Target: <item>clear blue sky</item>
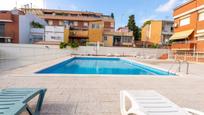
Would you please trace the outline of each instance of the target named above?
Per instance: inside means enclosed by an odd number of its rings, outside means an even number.
[[[188,0],[46,0],[46,6],[47,8],[58,9],[72,10],[87,11],[100,12],[109,15],[113,12],[115,16],[116,26],[116,28],[121,26],[125,26],[127,23],[129,15],[134,14],[136,19],[136,25],[141,26],[145,20],[154,19],[159,19],[172,20],[172,9],[176,7],[178,5],[183,3],[187,1]]]

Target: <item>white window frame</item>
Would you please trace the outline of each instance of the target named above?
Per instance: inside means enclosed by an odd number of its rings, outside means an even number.
[[[190,17],[191,16],[180,19],[179,26],[184,26],[189,25],[191,20]]]
[[[51,25],[53,25],[53,20],[48,20],[48,24]]]
[[[111,28],[114,28],[114,24],[115,23],[111,22]]]
[[[197,20],[201,21],[204,21],[204,12],[200,12],[199,15],[199,19]]]
[[[78,22],[76,20],[73,25],[76,26],[78,26]]]
[[[88,27],[88,22],[84,22],[83,25],[84,27]]]
[[[202,37],[197,37],[197,40],[200,41],[204,41],[204,36],[200,36]]]
[[[63,21],[59,21],[59,25],[62,26],[64,25]]]

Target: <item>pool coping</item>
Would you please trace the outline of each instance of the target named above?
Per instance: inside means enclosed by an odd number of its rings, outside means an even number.
[[[50,67],[67,60],[72,59],[77,57],[81,58],[79,57],[84,57],[91,58],[89,57],[100,58],[118,58],[128,61],[140,64],[147,66],[164,71],[168,72],[168,70],[155,66],[150,64],[144,63],[131,59],[129,59],[125,57],[112,57],[96,56],[74,56],[72,57],[66,57],[62,59],[58,60],[53,63],[47,64],[40,67],[36,69],[33,69],[28,73],[21,75],[23,74],[14,74],[11,76],[15,75],[13,76],[23,76],[21,77],[25,76],[30,77],[28,76],[33,77],[33,76],[42,77],[49,76],[57,77],[64,76],[62,77],[67,77],[88,78],[105,77],[123,78],[123,77],[127,78],[128,77],[139,77],[156,78],[170,78],[183,77],[186,76],[180,73],[177,73],[170,71],[169,72],[177,75],[121,75],[105,74],[40,74],[35,72],[37,72]]]

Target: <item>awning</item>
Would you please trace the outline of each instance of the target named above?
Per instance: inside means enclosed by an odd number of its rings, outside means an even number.
[[[192,33],[194,30],[187,30],[189,31],[185,31],[174,33],[172,37],[170,37],[170,40],[180,40],[188,38]]]

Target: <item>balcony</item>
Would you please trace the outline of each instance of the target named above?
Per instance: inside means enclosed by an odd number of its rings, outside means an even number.
[[[87,38],[88,36],[88,31],[76,30],[70,30],[70,37],[80,37]]]
[[[194,48],[194,43],[173,43],[171,47],[172,50],[193,50]]]

